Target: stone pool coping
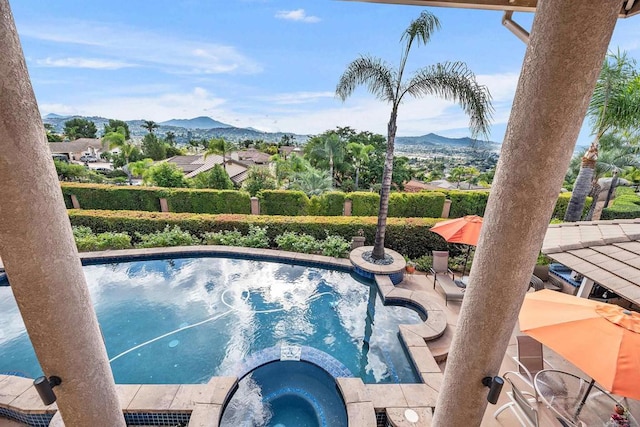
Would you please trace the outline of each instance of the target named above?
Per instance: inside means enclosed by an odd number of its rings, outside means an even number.
[[[390,425],[395,427],[431,425],[431,417],[442,382],[443,375],[426,343],[443,335],[447,326],[446,315],[442,306],[431,299],[426,292],[414,291],[393,285],[388,275],[376,275],[374,279],[384,303],[398,303],[413,306],[427,314],[427,319],[422,323],[398,326],[400,336],[423,384],[364,384],[360,378],[336,378],[337,383],[346,405],[349,427],[376,427],[376,412],[385,412]],[[116,385],[123,410],[127,414],[179,414],[190,413],[189,427],[218,427],[223,406],[235,388],[238,377],[212,377],[208,384],[160,385]],[[202,255],[239,256],[278,262],[293,262],[348,271],[352,269],[351,260],[338,258],[281,251],[276,250],[219,246],[190,246],[186,247],[152,248],[79,253],[83,263],[106,261],[138,260],[160,256],[198,256]],[[32,380],[13,376],[0,375],[0,410],[4,408],[19,414],[53,416],[49,427],[64,427],[63,422],[55,404],[45,407],[40,400],[32,384]],[[404,417],[404,410],[411,408],[420,416],[417,423],[409,423]]]

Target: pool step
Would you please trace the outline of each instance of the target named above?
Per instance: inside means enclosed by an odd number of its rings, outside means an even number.
[[[454,329],[448,324],[443,334],[438,338],[434,340],[428,341],[426,343],[434,358],[436,362],[441,363],[446,361],[453,337],[454,333]]]

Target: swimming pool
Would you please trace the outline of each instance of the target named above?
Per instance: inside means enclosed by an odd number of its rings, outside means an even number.
[[[205,383],[213,376],[236,375],[239,367],[247,357],[269,347],[285,345],[303,345],[319,349],[341,362],[353,375],[361,377],[365,383],[419,382],[398,338],[398,325],[422,322],[417,312],[408,308],[383,306],[374,286],[360,281],[347,272],[272,262],[226,258],[177,258],[85,266],[84,271],[101,327],[116,383]],[[39,376],[41,372],[9,287],[0,287],[0,372],[21,372],[31,377]]]

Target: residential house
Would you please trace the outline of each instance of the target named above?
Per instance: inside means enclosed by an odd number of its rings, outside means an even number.
[[[95,138],[80,138],[73,141],[61,142],[50,142],[49,144],[50,150],[52,154],[59,154],[66,155],[71,160],[80,161],[80,158],[85,155],[89,156],[94,156],[99,159],[101,153],[105,151],[101,139]]]

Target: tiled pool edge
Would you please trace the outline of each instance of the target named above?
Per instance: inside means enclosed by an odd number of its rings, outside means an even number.
[[[405,409],[411,408],[419,414],[421,426],[429,426],[433,409],[442,383],[442,373],[425,342],[436,339],[443,334],[447,325],[444,309],[430,299],[426,293],[394,286],[390,277],[375,275],[375,281],[384,303],[400,303],[415,307],[427,314],[425,322],[413,325],[400,325],[400,337],[424,384],[364,384],[360,378],[338,378],[337,383],[345,402],[350,427],[376,427],[376,411],[386,411],[389,425],[400,427],[407,425],[402,415]],[[116,385],[124,413],[154,414],[163,413],[190,413],[189,427],[218,427],[222,409],[237,382],[237,377],[213,377],[208,384],[198,385]],[[192,246],[184,247],[154,248],[80,253],[83,264],[146,259],[155,257],[234,256],[278,262],[291,262],[346,271],[352,271],[351,261],[345,259],[265,249],[243,248],[220,246]],[[15,377],[0,376],[0,408],[7,407],[12,403],[25,401],[25,407],[16,408],[23,414],[54,414],[50,427],[64,427],[62,420],[54,405],[44,408],[31,384],[32,380]],[[4,383],[9,377],[18,389],[25,388],[15,397],[5,393]]]

